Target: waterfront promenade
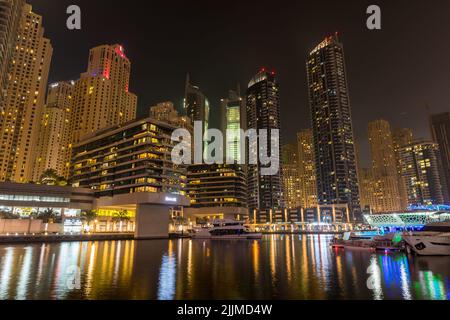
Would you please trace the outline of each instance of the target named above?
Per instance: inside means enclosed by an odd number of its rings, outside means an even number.
[[[134,239],[134,233],[96,233],[94,234],[55,234],[21,235],[0,235],[0,244],[28,243],[44,243],[67,242],[82,242],[89,241],[130,240]]]

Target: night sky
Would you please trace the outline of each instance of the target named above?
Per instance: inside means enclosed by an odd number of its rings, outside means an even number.
[[[217,123],[219,100],[239,83],[245,89],[250,78],[263,66],[276,70],[280,84],[283,141],[294,142],[298,129],[310,127],[305,68],[306,58],[310,50],[326,36],[338,31],[345,50],[355,133],[359,146],[363,163],[367,165],[369,161],[367,126],[369,121],[383,117],[396,127],[412,127],[417,137],[429,137],[426,105],[433,113],[450,111],[450,0],[401,0],[377,1],[355,0],[302,1],[284,0],[269,1],[257,0],[224,1],[212,0],[157,1],[149,0],[27,0],[33,5],[34,11],[44,16],[45,36],[51,39],[54,49],[50,82],[75,79],[86,69],[89,48],[99,45],[119,43],[125,46],[127,55],[132,62],[132,77],[130,90],[139,96],[139,115],[147,115],[148,107],[162,101],[172,101],[179,107],[182,101],[186,73],[190,72],[192,81],[208,96],[212,105],[213,122]],[[371,4],[378,4],[382,10],[382,31],[369,31],[366,27],[366,8]],[[80,5],[82,12],[82,31],[69,31],[66,27],[66,8],[72,4]]]

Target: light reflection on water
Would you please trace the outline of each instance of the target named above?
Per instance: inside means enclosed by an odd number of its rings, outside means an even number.
[[[325,236],[271,235],[260,241],[157,240],[151,241],[118,241],[25,245],[0,245],[0,299],[195,299],[423,299],[450,300],[450,257],[408,257],[403,254],[379,254],[358,250],[341,251],[329,248],[330,237]],[[81,289],[71,287],[74,268],[78,268],[81,276]]]

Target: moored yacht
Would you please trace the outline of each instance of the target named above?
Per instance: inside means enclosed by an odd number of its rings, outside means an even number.
[[[263,234],[253,232],[244,226],[244,222],[226,219],[222,220],[214,220],[212,224],[212,228],[204,228],[194,229],[194,232],[192,234],[192,238],[197,239],[211,239],[215,240],[224,239],[261,239]]]
[[[413,232],[403,237],[406,243],[408,248],[418,255],[429,256],[450,256],[450,222],[439,222],[426,225],[422,231],[417,232]]]

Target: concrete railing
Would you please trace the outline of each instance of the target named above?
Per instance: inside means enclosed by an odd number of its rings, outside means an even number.
[[[64,229],[62,224],[44,224],[42,220],[26,219],[0,219],[0,234],[16,234],[14,233],[23,234],[38,234],[47,232],[50,233],[62,233]]]

